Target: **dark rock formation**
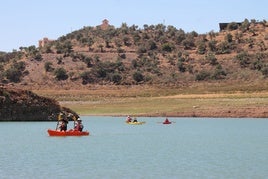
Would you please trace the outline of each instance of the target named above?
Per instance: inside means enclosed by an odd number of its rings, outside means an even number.
[[[0,121],[44,121],[57,120],[57,115],[61,112],[67,114],[72,114],[78,117],[76,113],[70,109],[62,107],[59,104],[56,100],[51,99],[44,97],[39,96],[31,91],[11,88],[7,87],[0,87]]]

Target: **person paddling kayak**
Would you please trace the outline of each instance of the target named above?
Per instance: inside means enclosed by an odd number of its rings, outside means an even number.
[[[164,124],[171,124],[171,123],[168,119],[167,117],[163,123]]]
[[[79,118],[78,118],[76,123],[75,124],[74,130],[76,130],[82,132],[83,128],[82,120]]]
[[[133,122],[137,123],[138,122],[136,116],[133,121]]]
[[[59,113],[58,118],[58,123],[56,128],[58,128],[58,124],[59,126],[60,131],[66,131],[67,129],[68,121],[66,117],[63,113]]]
[[[126,119],[126,121],[127,123],[132,122],[132,118],[128,115]]]

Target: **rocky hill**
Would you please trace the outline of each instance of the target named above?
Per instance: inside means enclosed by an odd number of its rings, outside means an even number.
[[[78,116],[75,112],[67,108],[60,106],[55,100],[39,96],[34,93],[30,91],[11,88],[5,87],[0,87],[0,121],[48,121],[57,120],[57,115],[61,112],[65,114],[72,114]]]
[[[95,27],[85,27],[62,36],[55,40],[50,40],[46,38],[40,41],[39,46],[21,47],[20,50],[9,53],[4,52],[0,53],[0,83],[26,89],[87,89],[91,84],[112,85],[140,85],[144,84],[155,85],[172,85],[179,86],[192,84],[196,82],[211,81],[234,83],[241,82],[259,81],[260,84],[267,81],[268,71],[268,23],[264,20],[260,22],[253,20],[249,21],[246,19],[241,23],[237,23],[233,22],[226,25],[226,28],[218,32],[211,31],[205,34],[199,34],[195,32],[186,32],[181,29],[176,29],[173,25],[166,26],[162,24],[152,25],[144,25],[142,29],[135,25],[129,26],[124,22],[119,28],[109,25],[107,21],[102,25]]]

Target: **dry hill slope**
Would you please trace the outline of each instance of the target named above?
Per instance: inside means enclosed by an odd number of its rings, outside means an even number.
[[[1,67],[0,79],[3,84],[11,84],[20,88],[29,89],[87,89],[92,85],[141,85],[146,84],[153,85],[157,84],[163,85],[184,86],[191,85],[197,82],[238,83],[236,82],[247,83],[253,81],[259,81],[260,84],[267,82],[268,70],[268,53],[267,49],[268,43],[268,25],[266,21],[259,22],[246,20],[239,26],[235,23],[230,23],[227,29],[220,32],[215,32],[211,31],[206,34],[198,34],[195,32],[185,32],[172,26],[166,26],[159,24],[150,26],[146,25],[141,29],[134,25],[130,27],[123,23],[120,28],[116,28],[110,25],[103,29],[100,26],[96,27],[86,27],[63,36],[54,41],[50,41],[37,48],[35,46],[25,47],[21,47],[19,51],[0,55]]]

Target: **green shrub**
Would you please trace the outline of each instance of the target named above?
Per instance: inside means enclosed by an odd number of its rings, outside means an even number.
[[[172,44],[168,43],[164,43],[162,46],[162,50],[166,52],[172,52],[172,51],[174,47]]]
[[[111,75],[111,81],[116,84],[119,84],[121,82],[122,78],[122,76],[118,73],[117,72]]]
[[[136,82],[140,82],[144,80],[144,76],[143,75],[140,71],[136,71],[135,73],[134,71],[133,78]]]
[[[179,61],[177,65],[180,72],[185,72],[186,71],[186,67],[184,63],[181,61]]]
[[[229,43],[225,41],[221,42],[220,42],[217,47],[217,54],[227,54],[231,52],[231,47]]]
[[[5,77],[12,82],[18,83],[19,81],[20,83],[20,79],[22,75],[22,73],[19,69],[12,67],[8,69],[5,71]]]
[[[203,41],[199,41],[197,44],[198,54],[205,54],[206,52],[206,45],[204,41],[202,40]]]
[[[217,41],[215,40],[210,40],[208,43],[208,47],[210,51],[215,52],[216,52],[217,49],[216,44],[217,46]]]
[[[206,71],[203,70],[201,71],[196,75],[195,80],[198,81],[202,81],[206,80],[210,78],[210,73]]]
[[[247,67],[250,63],[250,57],[248,53],[244,51],[242,52],[241,52],[235,56],[235,59],[239,61],[240,66],[244,68],[245,67]]]
[[[94,60],[90,57],[85,57],[83,60],[83,61],[87,66],[89,68],[93,66],[92,61]]]
[[[45,62],[44,67],[46,72],[51,72],[55,69],[53,68],[52,66],[51,68],[52,64],[51,62]]]
[[[188,37],[182,41],[182,43],[184,47],[185,50],[189,50],[193,47],[195,47],[194,38],[192,37]]]
[[[225,40],[229,43],[231,43],[233,40],[233,38],[232,34],[228,33],[227,35],[226,33]]]
[[[92,73],[89,71],[85,71],[81,73],[80,76],[82,80],[82,84],[84,84],[84,85],[89,83],[94,82],[94,80],[92,76]]]
[[[19,62],[14,62],[11,67],[4,72],[4,75],[9,81],[17,83],[20,82],[21,78],[23,75],[23,71],[24,71],[26,66],[25,63],[26,62],[21,61]],[[26,72],[25,75],[27,75]]]
[[[205,56],[205,60],[207,60],[211,65],[215,65],[218,64],[217,58],[216,58],[214,53],[209,53]]]
[[[66,70],[63,68],[57,68],[54,72],[55,77],[58,81],[63,80],[64,80],[68,79],[68,76]]]
[[[266,77],[268,77],[268,66],[266,66],[261,69],[262,74]]]
[[[227,75],[225,71],[220,64],[218,64],[215,70],[213,76],[212,74],[212,79],[216,79],[217,80],[222,79]]]

